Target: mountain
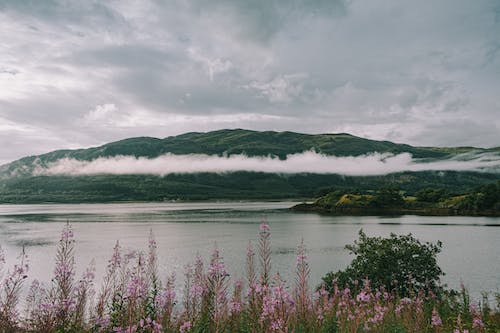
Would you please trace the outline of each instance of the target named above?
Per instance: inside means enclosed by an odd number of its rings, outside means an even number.
[[[88,149],[60,150],[37,156],[29,156],[0,167],[0,202],[41,202],[46,201],[69,202],[94,201],[201,199],[247,199],[298,198],[311,197],[328,188],[371,188],[394,184],[408,191],[415,191],[424,186],[440,185],[447,188],[460,190],[499,179],[499,173],[455,172],[405,172],[384,176],[347,177],[338,175],[303,174],[281,175],[257,172],[237,172],[221,174],[200,173],[196,174],[170,174],[163,177],[151,175],[95,175],[77,176],[61,175],[49,176],[45,175],[33,176],[33,170],[37,167],[43,167],[62,158],[68,158],[83,161],[91,161],[100,157],[129,156],[153,158],[169,153],[182,155],[186,154],[229,155],[242,154],[249,156],[276,156],[284,160],[288,154],[313,151],[327,155],[344,156],[358,156],[376,152],[397,154],[410,153],[415,158],[431,160],[445,159],[464,153],[500,153],[500,148],[489,149],[469,147],[443,148],[439,147],[417,147],[385,141],[370,140],[343,133],[339,134],[321,134],[315,135],[290,132],[256,131],[234,129],[203,133],[193,132],[161,139],[148,137],[131,138]]]
[[[370,140],[343,133],[339,134],[321,134],[315,135],[290,132],[280,132],[268,131],[262,132],[239,129],[230,130],[226,129],[204,133],[193,132],[161,139],[149,137],[130,138],[110,143],[94,148],[71,150],[59,150],[37,156],[29,156],[0,167],[0,177],[4,178],[11,175],[30,175],[35,161],[42,166],[62,158],[72,158],[78,160],[93,160],[100,157],[111,157],[121,155],[152,158],[168,153],[177,154],[193,154],[224,155],[245,154],[249,156],[263,156],[272,155],[283,159],[289,154],[298,153],[311,150],[327,155],[344,156],[357,156],[375,152],[399,154],[405,152],[411,153],[415,158],[443,158],[455,154],[473,151],[486,152],[496,150],[470,147],[444,148],[438,147],[417,147],[385,141]]]

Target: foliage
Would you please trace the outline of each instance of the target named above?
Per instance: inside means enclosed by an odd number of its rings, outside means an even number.
[[[404,200],[401,194],[399,189],[395,187],[384,187],[379,190],[373,199],[372,204],[376,207],[400,207],[404,205]]]
[[[399,213],[414,213],[437,215],[481,215],[496,216],[500,215],[500,181],[484,184],[471,190],[454,193],[444,187],[425,188],[416,192],[415,196],[402,196],[403,191],[396,187],[384,187],[376,191],[365,191],[353,190],[331,189],[319,198],[311,205],[299,206],[318,211],[340,213],[386,213],[390,214]]]
[[[357,194],[374,192],[370,190],[395,185],[407,194],[415,193],[422,187],[432,186],[446,188],[452,193],[460,193],[468,191],[479,184],[487,184],[500,178],[500,174],[466,173],[450,172],[440,175],[432,172],[404,173],[385,176],[355,177],[343,177],[339,175],[331,175],[309,174],[283,175],[249,172],[235,172],[223,174],[206,173],[194,174],[174,174],[163,177],[148,175],[101,175],[74,177],[68,176],[43,176],[24,178],[12,178],[0,182],[0,203],[74,202],[145,201],[227,199],[265,199],[308,198],[317,196],[317,190],[326,186],[342,194],[349,193]]]
[[[442,199],[446,197],[446,190],[443,188],[426,188],[417,192],[416,195],[417,200],[423,202],[428,202],[433,203],[441,201]]]
[[[348,267],[342,271],[328,273],[323,279],[326,289],[331,292],[335,282],[342,288],[349,288],[356,291],[362,287],[362,281],[369,279],[372,288],[383,288],[388,291],[395,292],[404,298],[418,293],[423,290],[431,291],[437,294],[441,291],[439,284],[439,279],[443,272],[437,264],[436,256],[441,250],[441,243],[434,244],[430,243],[422,243],[410,235],[399,235],[391,234],[389,238],[375,237],[369,237],[360,229],[359,239],[352,244],[346,246],[350,253],[356,256]]]
[[[465,197],[463,201],[458,206],[463,209],[476,210],[483,210],[487,209],[496,210],[500,210],[500,180],[496,184],[492,183],[481,186],[477,188]]]
[[[150,234],[147,252],[124,251],[117,242],[107,267],[100,290],[96,293],[93,284],[94,275],[92,267],[78,280],[74,277],[74,239],[70,224],[64,228],[58,247],[54,279],[48,285],[35,281],[29,289],[23,314],[16,310],[23,281],[26,277],[27,270],[25,254],[20,259],[20,263],[0,281],[0,328],[0,332],[93,332],[142,332],[147,333],[174,332],[184,333],[207,332],[260,332],[267,333],[304,332],[320,333],[375,332],[428,333],[449,332],[492,333],[500,330],[500,314],[498,306],[491,308],[487,298],[480,303],[472,302],[466,290],[446,292],[440,299],[428,290],[420,290],[405,297],[375,286],[376,281],[367,280],[355,290],[333,283],[330,293],[322,287],[312,294],[308,288],[309,271],[304,243],[298,245],[295,283],[290,289],[277,273],[270,279],[271,267],[270,227],[265,221],[260,227],[258,252],[249,244],[246,257],[246,284],[241,280],[232,281],[226,270],[221,252],[215,247],[207,268],[201,258],[197,257],[194,265],[186,265],[184,287],[178,296],[174,274],[162,279],[158,274],[156,244],[154,236]],[[3,253],[0,248],[0,271],[4,263]]]

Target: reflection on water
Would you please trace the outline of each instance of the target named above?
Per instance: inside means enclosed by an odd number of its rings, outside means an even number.
[[[30,277],[49,281],[52,273],[55,250],[62,226],[69,220],[75,230],[78,272],[82,271],[91,260],[95,258],[98,279],[102,274],[117,239],[124,249],[146,249],[149,230],[153,230],[158,244],[161,271],[166,274],[175,271],[180,281],[184,265],[194,260],[194,256],[198,253],[207,260],[215,244],[220,248],[230,272],[236,277],[243,277],[245,250],[249,241],[256,243],[259,223],[264,215],[270,225],[272,234],[273,268],[289,281],[293,281],[296,247],[303,238],[307,247],[313,285],[319,283],[321,276],[330,271],[344,268],[352,259],[344,249],[344,245],[353,241],[361,228],[369,235],[387,236],[391,233],[402,234],[412,233],[422,241],[443,241],[443,250],[438,259],[441,266],[447,274],[443,280],[452,287],[458,287],[461,281],[476,295],[481,291],[498,291],[500,278],[500,218],[472,217],[440,217],[400,216],[396,217],[326,216],[291,212],[287,210],[294,203],[286,202],[234,202],[230,203],[147,203],[66,205],[56,204],[32,205],[0,205],[0,244],[7,252],[9,264],[13,263],[24,245],[31,261]]]

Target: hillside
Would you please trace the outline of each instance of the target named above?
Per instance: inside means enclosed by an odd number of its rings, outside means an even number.
[[[333,174],[298,174],[282,175],[258,172],[251,172],[180,174],[170,174],[163,177],[151,175],[107,175],[103,174],[79,176],[62,175],[52,176],[32,175],[35,166],[45,166],[62,158],[69,158],[82,161],[90,161],[102,157],[111,157],[121,155],[150,158],[154,158],[167,153],[178,154],[236,155],[243,154],[250,156],[277,156],[284,160],[287,155],[312,150],[326,155],[345,156],[358,156],[374,152],[397,154],[407,152],[420,159],[436,160],[445,159],[461,153],[472,152],[491,152],[498,153],[499,149],[487,149],[468,147],[451,148],[429,147],[416,147],[384,141],[370,140],[346,134],[324,134],[314,135],[289,132],[264,132],[237,129],[216,131],[205,133],[188,133],[162,139],[146,137],[131,138],[88,149],[60,150],[37,156],[30,156],[0,167],[0,202],[37,202],[52,201],[59,202],[147,200],[250,199],[308,198],[316,196],[331,188],[352,188],[373,189],[390,183],[412,193],[424,187],[435,186],[445,187],[453,191],[459,191],[500,179],[499,173],[453,172],[400,172],[392,175],[347,177]]]
[[[272,155],[284,159],[286,155],[311,150],[328,155],[343,156],[357,156],[373,152],[398,154],[405,152],[411,153],[416,158],[444,158],[453,154],[474,151],[493,151],[493,149],[485,149],[470,147],[449,148],[433,147],[415,147],[404,144],[398,144],[387,141],[379,141],[362,138],[347,134],[321,134],[315,135],[290,132],[276,132],[270,131],[262,132],[239,129],[233,130],[222,130],[205,133],[193,132],[161,139],[148,137],[130,138],[87,149],[67,150],[59,150],[37,156],[29,156],[0,167],[0,177],[4,178],[8,175],[29,175],[32,170],[32,163],[36,160],[42,165],[65,157],[80,160],[91,160],[101,157],[111,157],[119,155],[153,158],[167,153],[184,154],[230,155],[243,153],[249,156],[263,156]]]

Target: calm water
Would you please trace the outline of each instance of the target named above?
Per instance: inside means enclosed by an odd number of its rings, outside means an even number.
[[[0,205],[0,244],[7,253],[8,263],[12,264],[24,245],[30,259],[30,279],[36,278],[49,282],[54,264],[53,259],[60,231],[66,221],[71,221],[75,232],[78,273],[94,258],[96,265],[98,279],[102,274],[117,239],[124,249],[146,249],[149,230],[153,230],[158,243],[161,270],[164,274],[176,272],[180,286],[184,264],[192,262],[197,252],[207,261],[215,243],[220,248],[229,271],[233,277],[242,277],[246,246],[250,240],[255,244],[261,219],[265,216],[272,230],[273,269],[292,282],[295,262],[295,250],[302,237],[307,247],[313,285],[317,284],[326,272],[344,268],[352,259],[344,249],[344,245],[353,241],[361,227],[369,236],[412,233],[420,240],[433,242],[439,240],[443,241],[443,250],[438,259],[440,265],[447,274],[443,280],[451,287],[458,287],[462,281],[476,296],[481,291],[497,292],[500,287],[500,218],[470,217],[426,217],[412,216],[390,217],[338,217],[288,212],[287,208],[295,204],[290,202],[251,202],[247,203],[142,203],[59,205],[55,204],[33,205]]]

